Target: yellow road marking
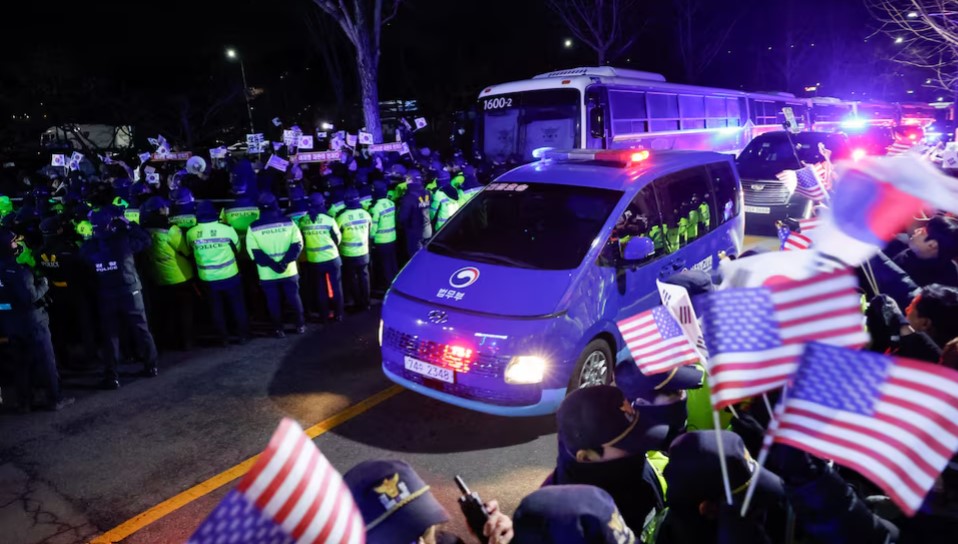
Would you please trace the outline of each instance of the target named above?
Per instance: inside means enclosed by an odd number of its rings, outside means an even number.
[[[252,457],[133,517],[90,541],[90,544],[110,544],[121,541],[150,524],[168,515],[178,509],[220,488],[241,477],[254,465],[259,455]],[[305,433],[313,439],[346,422],[401,392],[404,389],[396,384],[365,399],[306,429]]]

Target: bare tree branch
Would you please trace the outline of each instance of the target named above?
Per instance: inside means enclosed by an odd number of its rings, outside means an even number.
[[[557,13],[572,34],[596,53],[598,62],[601,66],[612,59],[609,54],[611,50],[616,56],[625,51],[634,39],[638,31],[631,33],[624,46],[622,37],[627,32],[626,25],[634,15],[638,2],[637,0],[547,0],[549,7]]]
[[[324,0],[312,0],[313,3],[336,22],[353,45],[358,71],[366,127],[373,135],[377,143],[382,141],[381,121],[379,116],[378,83],[378,67],[380,56],[381,33],[383,25],[396,16],[402,0],[389,0],[389,14],[384,16],[383,12],[385,8],[382,0]]]
[[[958,0],[867,0],[867,6],[881,26],[879,31],[890,37],[899,48],[889,59],[899,64],[927,71],[934,87],[958,94]]]

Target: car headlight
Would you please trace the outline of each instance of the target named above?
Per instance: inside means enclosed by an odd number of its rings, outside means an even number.
[[[546,365],[546,360],[538,356],[518,356],[513,358],[505,370],[504,377],[506,383],[513,384],[534,384],[542,382]]]
[[[384,322],[381,318],[379,325],[378,334],[378,339],[380,347],[382,347],[383,343]]]

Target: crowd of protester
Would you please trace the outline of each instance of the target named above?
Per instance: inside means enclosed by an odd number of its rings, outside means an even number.
[[[160,350],[190,350],[198,339],[208,344],[246,343],[254,334],[284,337],[288,329],[302,335],[308,320],[325,325],[342,321],[347,311],[368,311],[372,298],[381,298],[399,269],[480,187],[480,171],[456,152],[445,157],[414,145],[410,153],[372,153],[345,147],[337,161],[300,163],[292,152],[285,169],[269,167],[267,152],[188,162],[112,157],[95,166],[86,157],[73,168],[48,167],[21,180],[30,190],[19,199],[0,194],[0,340],[4,356],[0,369],[0,382],[7,406],[15,397],[22,412],[38,406],[56,410],[72,402],[61,393],[58,369],[89,370],[102,367],[102,389],[120,388],[118,367],[124,364],[142,365],[143,376],[157,376]]]

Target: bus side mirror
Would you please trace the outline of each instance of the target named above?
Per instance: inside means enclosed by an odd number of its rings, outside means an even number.
[[[639,236],[630,239],[622,249],[622,256],[624,261],[629,262],[636,262],[641,261],[654,254],[655,250],[654,242],[650,238],[643,236]]]
[[[600,106],[593,106],[589,111],[589,127],[590,135],[594,138],[601,138],[605,135],[604,118],[604,109]]]

